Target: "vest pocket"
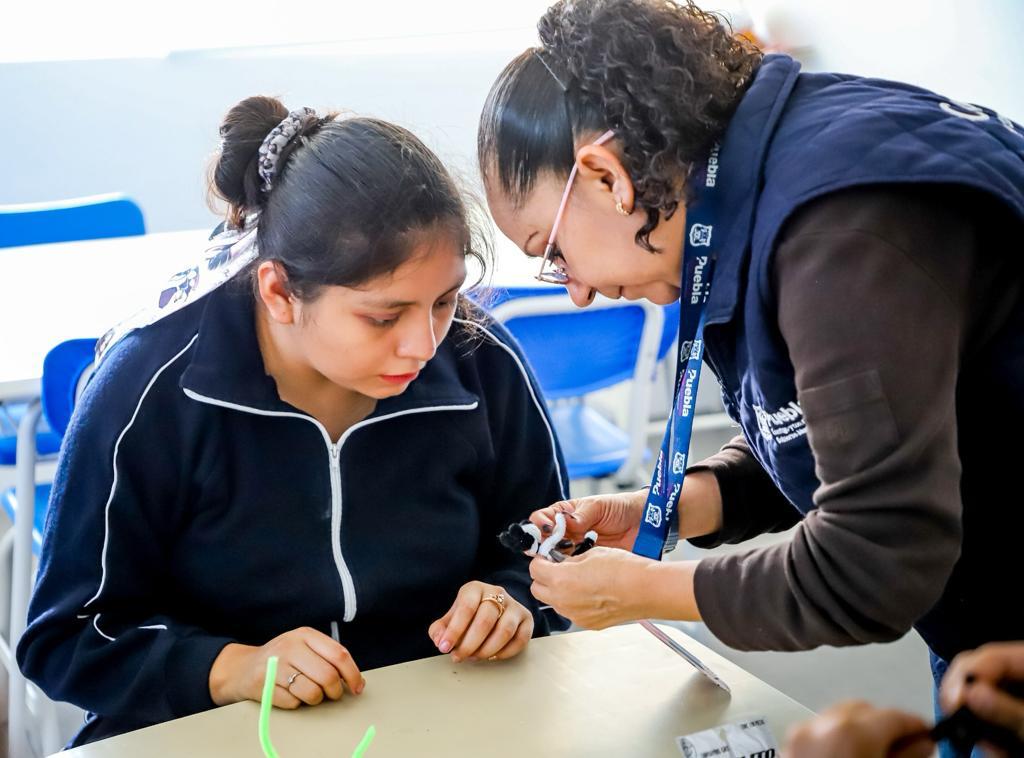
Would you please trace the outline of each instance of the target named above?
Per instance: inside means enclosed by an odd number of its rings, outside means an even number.
[[[877,370],[870,370],[833,383],[803,390],[798,397],[807,425],[808,440],[815,458],[815,473],[823,484],[830,484],[865,470],[880,462],[898,446],[899,434]]]

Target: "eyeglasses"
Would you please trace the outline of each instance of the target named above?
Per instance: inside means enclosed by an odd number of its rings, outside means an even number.
[[[558,265],[552,258],[552,254],[555,249],[555,240],[567,203],[574,179],[578,170],[578,162],[574,162],[546,245],[539,272],[535,278],[539,281],[554,284],[564,285],[568,283],[569,277],[565,270],[564,265]],[[602,145],[614,137],[614,130],[608,130],[591,144],[596,145]]]

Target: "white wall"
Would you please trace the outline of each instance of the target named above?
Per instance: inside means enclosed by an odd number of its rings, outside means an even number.
[[[204,176],[209,157],[217,147],[217,129],[223,113],[236,101],[253,94],[279,95],[289,107],[342,108],[383,117],[410,127],[463,173],[471,174],[476,121],[487,89],[506,61],[528,44],[528,38],[514,45],[505,35],[494,35],[491,49],[481,49],[480,40],[448,40],[448,47],[462,45],[458,56],[421,40],[400,49],[376,52],[376,45],[353,45],[171,54],[167,58],[11,64],[3,67],[0,100],[9,111],[4,117],[5,133],[14,136],[16,148],[4,152],[5,181],[0,186],[0,203],[25,202],[119,190],[134,196],[142,206],[151,232],[208,225],[213,217],[204,205]]]
[[[752,0],[747,3],[756,28],[781,41],[810,48],[801,58],[808,70],[827,70],[901,80],[941,92],[958,100],[986,105],[1019,122],[1024,124],[1024,2],[1018,0],[859,0]]]
[[[289,106],[342,107],[387,118],[409,126],[458,169],[472,177],[476,120],[488,87],[506,61],[533,41],[532,21],[542,11],[543,0],[506,3],[509,25],[504,31],[474,32],[473,26],[494,28],[494,18],[504,19],[495,2],[464,3],[435,3],[440,14],[395,18],[392,4],[381,6],[387,32],[426,29],[421,35],[360,42],[173,53],[162,57],[0,64],[0,95],[4,141],[0,203],[30,202],[113,191],[127,191],[142,204],[150,231],[203,227],[214,220],[204,203],[204,168],[216,142],[219,117],[237,100],[256,93],[280,95]],[[820,0],[747,0],[718,0],[713,4],[750,17],[758,29],[811,47],[803,52],[810,68],[832,69],[902,79],[934,88],[956,98],[992,106],[1015,120],[1024,121],[1024,89],[1019,80],[1024,70],[1024,3],[1019,0],[981,0],[970,4],[949,0]],[[328,24],[306,36],[325,38],[372,32],[365,9],[358,27]],[[22,13],[34,7],[44,14],[49,4],[19,4]],[[211,26],[224,23],[222,13],[206,21]]]

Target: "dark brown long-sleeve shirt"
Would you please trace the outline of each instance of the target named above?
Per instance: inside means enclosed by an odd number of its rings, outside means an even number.
[[[702,560],[695,575],[696,600],[705,622],[721,640],[737,648],[790,650],[896,639],[916,624],[934,650],[945,657],[990,639],[1024,637],[1024,618],[1016,589],[1000,603],[996,585],[1023,577],[1013,545],[1021,539],[1024,514],[1017,469],[1024,469],[1022,388],[1012,386],[1006,367],[1014,359],[1024,368],[1024,233],[1019,222],[989,197],[950,187],[906,187],[850,189],[810,203],[789,221],[777,247],[772,271],[779,304],[778,324],[789,351],[820,487],[814,494],[815,509],[803,518],[775,487],[740,437],[700,466],[714,471],[723,495],[723,527],[719,533],[693,542],[705,547],[799,524],[786,544]]]

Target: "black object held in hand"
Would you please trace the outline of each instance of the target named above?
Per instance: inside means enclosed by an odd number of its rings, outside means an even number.
[[[572,554],[573,557],[583,554],[595,546],[597,539],[597,533],[589,530],[584,536],[584,538],[575,549]]]
[[[535,537],[525,530],[522,523],[513,523],[505,530],[498,534],[498,541],[506,548],[514,552],[520,553],[530,550],[535,544]]]
[[[941,720],[931,729],[930,736],[936,742],[947,741],[956,755],[969,758],[976,743],[983,742],[1004,750],[1011,756],[1024,756],[1024,742],[1019,734],[1008,728],[985,721],[972,712],[967,706],[961,706],[957,711]]]

